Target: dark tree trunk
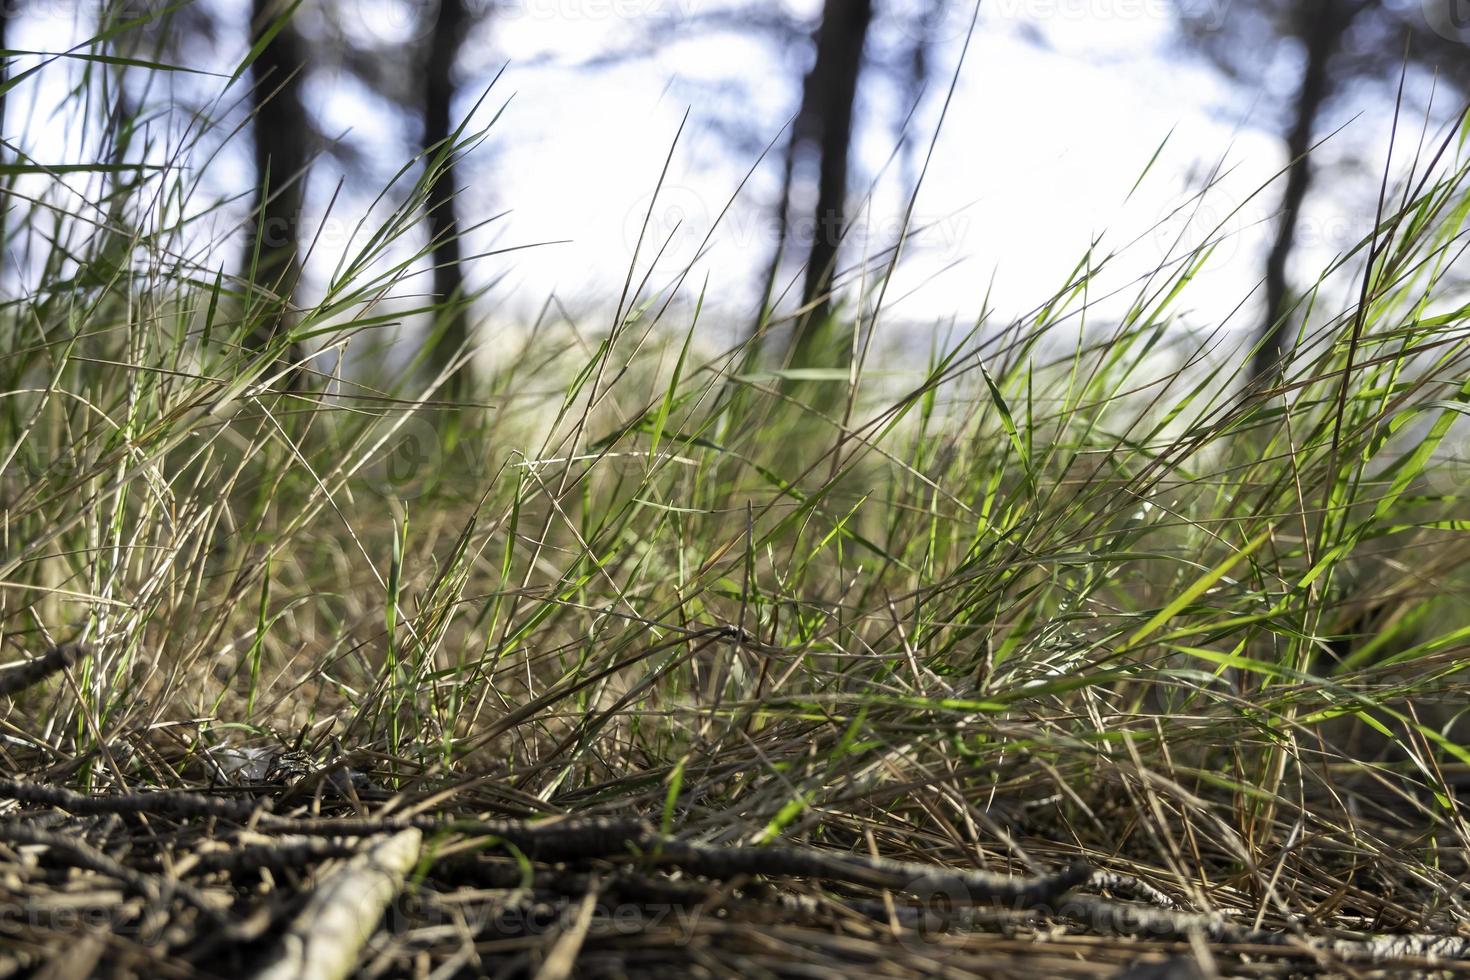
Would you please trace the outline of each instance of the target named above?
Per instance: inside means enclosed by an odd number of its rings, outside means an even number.
[[[10,192],[13,182],[12,176],[0,177],[0,282],[4,281],[5,269],[12,265],[8,259],[9,229],[8,214],[13,204]],[[9,76],[9,60],[0,60],[0,136],[10,138],[6,123],[7,94],[3,87]],[[0,12],[0,49],[9,50],[10,20],[19,15],[19,4],[12,3]],[[9,163],[9,153],[0,154],[0,162]]]
[[[1298,36],[1304,42],[1306,62],[1286,140],[1289,166],[1276,235],[1265,264],[1266,310],[1251,368],[1252,386],[1272,384],[1279,375],[1286,350],[1289,291],[1287,264],[1294,247],[1302,206],[1314,177],[1309,155],[1318,118],[1331,89],[1330,63],[1353,17],[1335,0],[1304,0]]]
[[[300,227],[306,172],[311,160],[312,130],[301,95],[307,55],[304,42],[293,25],[287,22],[250,66],[256,176],[256,194],[245,258],[246,273],[259,294],[252,305],[267,304],[250,342],[258,349],[266,347],[282,329],[289,329],[292,300],[301,276]],[[269,31],[290,6],[277,0],[252,0],[252,43]],[[294,361],[301,353],[293,348],[289,355]]]
[[[447,318],[438,342],[434,363],[441,368],[468,340],[469,331],[463,281],[462,252],[454,210],[456,197],[456,160],[450,154],[432,176],[427,198],[435,303],[441,307],[439,316]],[[470,19],[463,0],[439,0],[437,18],[428,40],[423,112],[423,144],[431,158],[446,149],[457,128],[451,115],[455,92],[454,69]],[[470,381],[468,368],[461,369],[450,382],[446,393],[453,399],[463,395]]]
[[[814,139],[819,153],[818,195],[810,229],[812,234],[803,293],[803,306],[813,306],[805,329],[821,325],[829,313],[831,288],[843,229],[846,224],[850,146],[852,141],[854,107],[863,61],[863,52],[872,14],[872,0],[826,0],[822,22],[817,34],[817,55],[806,81],[799,129],[793,139]]]

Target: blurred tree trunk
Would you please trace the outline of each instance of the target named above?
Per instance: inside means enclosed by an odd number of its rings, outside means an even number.
[[[1265,262],[1266,310],[1251,368],[1251,387],[1273,384],[1279,375],[1286,350],[1288,312],[1291,306],[1286,266],[1294,248],[1301,210],[1313,179],[1312,165],[1308,157],[1321,108],[1331,93],[1332,79],[1329,66],[1352,19],[1352,13],[1336,0],[1304,0],[1297,15],[1300,19],[1297,35],[1305,47],[1305,65],[1286,139],[1289,166],[1275,238]]]
[[[4,282],[5,271],[11,264],[8,259],[9,229],[8,215],[12,205],[11,190],[14,178],[8,175],[0,179],[0,214],[0,264],[0,283]],[[3,89],[9,77],[9,59],[0,59],[0,135],[9,138],[6,113],[8,92]],[[0,11],[0,50],[9,50],[10,20],[20,15],[20,4],[14,3]],[[9,152],[2,152],[0,156],[0,163],[9,163]],[[19,142],[18,136],[13,142]],[[1,291],[0,295],[9,295]]]
[[[796,339],[799,351],[814,329],[819,329],[830,312],[830,295],[841,238],[847,217],[846,204],[849,187],[849,156],[852,139],[854,108],[863,61],[863,52],[873,12],[872,0],[826,0],[821,24],[817,32],[816,57],[805,81],[802,106],[793,140],[815,143],[819,161],[818,194],[811,227],[812,240],[808,255],[802,305],[812,307]]]
[[[244,260],[246,276],[257,292],[255,306],[263,296],[266,304],[249,340],[257,350],[268,346],[281,331],[290,329],[292,301],[301,276],[300,229],[306,173],[311,160],[312,128],[301,95],[307,57],[305,42],[292,23],[278,24],[292,9],[281,0],[252,0],[252,45],[279,24],[280,28],[249,68],[256,176],[255,198]],[[295,345],[287,354],[295,362],[302,353]]]
[[[456,158],[447,151],[457,129],[452,117],[452,105],[455,94],[454,70],[470,19],[463,0],[439,0],[437,17],[427,42],[423,112],[423,147],[429,154],[425,164],[432,167],[435,156],[443,152],[442,162],[431,175],[427,198],[433,270],[434,299],[442,327],[430,363],[438,370],[459,353],[469,336],[467,304],[464,291],[461,244],[455,215],[456,193]],[[469,366],[460,369],[446,386],[446,395],[453,400],[464,396],[471,380]]]

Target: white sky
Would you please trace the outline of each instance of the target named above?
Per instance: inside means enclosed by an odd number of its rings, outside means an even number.
[[[987,0],[919,201],[914,223],[932,227],[910,248],[890,295],[890,319],[911,324],[973,321],[993,280],[992,304],[1003,316],[1035,307],[1058,288],[1092,239],[1103,234],[1103,251],[1130,243],[1109,282],[1119,286],[1162,263],[1183,226],[1185,243],[1198,243],[1286,162],[1279,141],[1253,124],[1253,108],[1281,101],[1296,75],[1294,52],[1286,45],[1256,92],[1228,90],[1209,69],[1172,49],[1171,0]],[[554,292],[597,328],[611,316],[650,197],[681,118],[696,100],[654,214],[653,234],[660,239],[682,223],[652,282],[667,283],[688,261],[756,156],[733,145],[709,124],[713,115],[736,120],[757,144],[775,138],[797,105],[800,66],[781,61],[775,47],[728,34],[668,43],[681,18],[712,8],[706,0],[499,0],[495,15],[467,53],[464,109],[506,60],[510,65],[482,110],[482,122],[511,99],[490,138],[461,176],[460,221],[467,224],[506,209],[511,213],[473,244],[507,245],[566,239],[567,243],[486,259],[471,270],[472,283],[500,279],[484,310],[492,323],[526,318]],[[1304,279],[1367,232],[1389,121],[1388,104],[1366,92],[1336,115],[1360,114],[1336,146],[1368,149],[1369,171],[1324,179],[1305,219],[1296,276]],[[712,310],[743,326],[755,306],[754,287],[775,245],[769,208],[777,194],[778,149],[735,205],[685,287],[692,294],[708,274]],[[1271,187],[1226,223],[1227,239],[1185,302],[1202,325],[1215,325],[1253,289],[1279,191]],[[324,64],[314,74],[309,93],[321,118],[363,147],[385,179],[405,156],[412,129],[381,101]],[[871,83],[863,92],[854,177],[871,180],[892,151],[895,96]],[[879,182],[846,259],[891,245],[906,201],[894,166]],[[401,43],[417,23],[410,0],[337,0],[358,36]],[[916,127],[927,145],[969,20],[969,8],[955,3],[943,26],[933,85]],[[71,5],[38,3],[12,44],[55,51]],[[654,54],[591,73],[577,64],[615,45],[654,37]],[[249,178],[245,142],[207,174],[207,184],[222,194]],[[1198,210],[1190,206],[1155,231],[1221,161],[1230,174]],[[350,187],[337,212],[350,224],[378,187]],[[315,190],[329,192],[339,177],[323,164],[312,177]],[[1129,192],[1165,137],[1170,144],[1136,192]],[[244,0],[216,0],[219,9],[243,24]],[[214,64],[222,68],[240,55],[227,35]],[[723,96],[692,84],[740,83]],[[65,138],[60,134],[25,133],[32,145]],[[337,240],[321,256],[330,264],[347,242]],[[816,0],[801,0],[793,9],[816,10]]]
[[[1205,239],[1223,220],[1227,238],[1186,301],[1212,326],[1254,288],[1279,191],[1271,187],[1230,219],[1230,213],[1286,164],[1276,137],[1253,125],[1254,108],[1290,95],[1298,68],[1287,45],[1257,92],[1228,89],[1210,69],[1178,54],[1170,0],[986,0],[918,205],[914,224],[933,227],[910,248],[890,296],[890,317],[912,325],[945,320],[973,321],[993,280],[992,303],[1002,314],[1030,310],[1059,287],[1093,238],[1105,233],[1103,249],[1129,244],[1108,281],[1120,285],[1164,262],[1182,230],[1190,246]],[[525,315],[554,290],[575,306],[610,314],[660,170],[689,102],[689,80],[738,82],[741,89],[726,99],[699,98],[675,155],[651,225],[660,240],[679,229],[652,282],[667,282],[683,269],[755,159],[754,151],[737,151],[708,124],[708,116],[734,113],[760,143],[775,137],[797,106],[800,74],[769,46],[727,35],[660,45],[655,56],[593,73],[537,66],[547,52],[572,65],[630,37],[665,35],[660,26],[718,5],[703,0],[513,0],[488,30],[492,45],[475,57],[480,78],[509,63],[497,90],[513,96],[463,199],[489,210],[512,208],[499,243],[570,239],[570,243],[491,261],[484,276],[509,271],[498,294],[510,309]],[[775,246],[770,206],[778,192],[775,154],[714,232],[713,246],[687,282],[693,292],[708,273],[714,307],[746,323],[760,274]],[[1302,222],[1299,275],[1309,276],[1368,231],[1376,182],[1371,170],[1318,195]],[[870,78],[862,99],[855,179],[873,179],[893,151],[895,97]],[[845,260],[890,246],[900,227],[906,194],[894,166],[879,180],[863,225],[873,231],[850,241]],[[932,89],[916,127],[922,144],[932,135],[970,17],[968,4],[954,3],[944,22]],[[1366,92],[1336,115],[1361,114],[1338,141],[1344,149],[1366,147],[1376,168],[1389,128],[1388,103]],[[1228,176],[1204,203],[1167,219],[1223,160]],[[1166,151],[1130,198],[1130,190],[1165,137]],[[791,5],[815,13],[816,0]]]

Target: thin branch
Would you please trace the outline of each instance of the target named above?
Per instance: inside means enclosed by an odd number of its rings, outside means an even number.
[[[37,684],[49,677],[72,667],[90,654],[90,649],[78,644],[63,644],[52,648],[39,657],[0,668],[0,696],[9,697]]]

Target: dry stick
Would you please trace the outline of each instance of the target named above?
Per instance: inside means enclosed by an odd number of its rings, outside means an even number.
[[[52,648],[39,657],[0,668],[0,696],[9,697],[34,685],[53,675],[69,668],[89,655],[90,651],[86,647],[76,644],[63,644]]]
[[[830,915],[834,907],[842,907],[886,926],[895,921],[913,930],[951,929],[1001,931],[1019,926],[1033,926],[1044,919],[1044,914],[1034,909],[1016,909],[999,906],[970,905],[950,906],[927,903],[889,905],[880,901],[847,897],[820,899],[809,895],[779,893],[770,897],[776,905],[794,915],[815,916]]]
[[[847,897],[823,901],[808,895],[784,893],[763,885],[753,889],[747,886],[744,894],[736,896],[709,882],[650,875],[629,867],[600,875],[583,871],[535,871],[528,877],[520,865],[507,860],[484,860],[478,855],[458,856],[434,863],[434,882],[441,887],[465,885],[498,890],[526,889],[522,902],[533,903],[547,900],[547,896],[569,897],[587,894],[595,879],[603,895],[628,906],[629,910],[651,909],[657,913],[670,906],[688,909],[715,904],[725,908],[769,909],[775,907],[800,916],[829,915],[838,904],[875,920],[886,921],[885,906],[879,902]],[[965,919],[966,926],[984,914],[1022,916],[1033,922],[1036,915],[1029,910],[1016,913],[971,907],[964,910],[976,914]],[[900,919],[915,920],[927,910],[901,905],[896,909]]]
[[[1306,955],[1326,953],[1346,961],[1375,962],[1407,958],[1470,960],[1470,938],[1429,934],[1375,935],[1358,938],[1335,938],[1318,939],[1283,932],[1252,929],[1231,923],[1218,916],[1182,913],[1136,905],[1126,905],[1090,896],[1072,893],[1062,898],[1054,911],[1057,916],[1086,924],[1095,931],[1115,934],[1186,939],[1195,933],[1217,943],[1282,947],[1285,954]]]
[[[258,831],[278,829],[299,834],[361,836],[408,828],[494,837],[542,860],[599,859],[676,865],[689,873],[718,879],[754,874],[773,877],[803,877],[931,895],[940,893],[971,901],[1018,903],[1024,905],[1049,903],[1092,877],[1092,869],[1081,862],[1055,875],[1024,877],[963,870],[791,846],[728,847],[687,842],[655,832],[646,820],[619,818],[596,818],[529,824],[513,821],[440,821],[428,816],[396,820],[346,819],[298,820],[264,813],[257,824]]]
[[[235,800],[184,791],[156,791],[109,795],[88,795],[59,787],[0,777],[0,798],[55,807],[76,814],[151,814],[183,818],[194,817],[215,818],[253,824],[260,831],[324,837],[369,837],[413,828],[425,833],[448,832],[499,838],[531,856],[555,860],[571,860],[621,853],[651,832],[651,825],[638,818],[601,818],[553,819],[533,823],[511,820],[453,820],[431,815],[377,818],[295,818],[263,811],[269,800]]]
[[[376,929],[387,906],[401,890],[407,874],[418,861],[423,834],[416,829],[407,829],[372,844],[325,879],[318,887],[281,941],[270,963],[256,975],[256,980],[341,980],[356,966],[361,950]]]
[[[1084,925],[1094,934],[1138,936],[1154,940],[1188,941],[1197,935],[1218,944],[1274,948],[1279,957],[1320,958],[1324,953],[1345,962],[1381,964],[1407,960],[1444,961],[1470,959],[1470,938],[1429,934],[1373,935],[1357,938],[1317,938],[1237,926],[1217,916],[1171,912],[1071,892],[1054,905],[1022,910],[969,907],[919,907],[899,905],[894,910],[900,922],[912,928],[951,929],[1001,928],[1040,924],[1050,919],[1061,919]],[[888,922],[889,911],[882,903],[842,898],[842,904],[877,922]],[[781,896],[781,904],[801,914],[819,911],[816,902],[805,896]]]
[[[411,829],[426,833],[449,833],[493,838],[509,845],[530,857],[548,861],[567,861],[624,856],[652,833],[651,824],[639,818],[578,818],[545,820],[533,823],[513,820],[455,820],[428,815],[380,818],[327,818],[301,819],[268,813],[258,815],[254,828],[260,832],[279,832],[312,836],[340,836],[365,837]]]
[[[1182,912],[1182,906],[1168,894],[1134,875],[1109,871],[1097,870],[1086,885],[1093,890],[1109,892],[1116,896],[1149,904],[1161,908]]]
[[[245,822],[261,804],[250,800],[235,800],[184,791],[154,791],[109,795],[92,795],[79,793],[60,787],[0,777],[0,798],[14,799],[20,802],[51,806],[76,814],[150,814],[183,818],[192,817],[212,817]]]
[[[190,856],[191,863],[179,869],[178,874],[191,876],[221,872],[232,876],[265,869],[275,872],[301,869],[327,859],[348,857],[358,852],[359,847],[344,840],[315,837],[294,840],[245,845],[234,848],[214,850]]]
[[[690,873],[719,878],[752,875],[802,877],[900,891],[927,896],[945,895],[959,901],[1013,903],[1022,906],[1041,905],[1053,902],[1092,876],[1092,868],[1080,862],[1055,875],[1017,876],[959,869],[788,846],[724,847],[686,842],[651,834],[643,848],[653,862],[674,864]]]

